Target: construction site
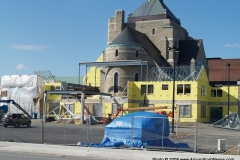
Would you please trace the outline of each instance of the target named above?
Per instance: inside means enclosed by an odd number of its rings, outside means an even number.
[[[141,148],[148,146],[167,148],[181,148],[186,150],[190,148],[194,152],[198,152],[197,141],[197,124],[208,124],[218,129],[226,129],[230,132],[240,130],[240,81],[239,77],[240,69],[240,59],[206,58],[203,40],[191,37],[186,29],[182,26],[180,21],[163,2],[163,0],[147,0],[132,13],[125,17],[125,10],[116,10],[114,15],[108,19],[107,45],[94,62],[79,62],[76,66],[79,70],[74,83],[56,76],[47,70],[35,71],[28,75],[5,75],[1,77],[0,114],[23,113],[36,120],[42,120],[42,143],[44,143],[44,122],[66,122],[80,126],[87,124],[86,134],[88,139],[89,135],[88,128],[94,124],[106,124],[101,147],[119,147],[123,146]],[[177,123],[181,126],[178,131],[187,126],[192,126],[179,135],[172,138],[170,132],[175,133]],[[225,141],[219,141],[219,152],[225,151],[224,145]],[[85,145],[90,146],[90,139],[86,141]],[[192,142],[187,141],[191,136]],[[190,130],[191,134],[186,134]]]

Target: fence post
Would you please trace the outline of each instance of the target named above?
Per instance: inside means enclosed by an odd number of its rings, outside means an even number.
[[[64,145],[66,145],[66,122],[68,121],[65,121],[64,130]]]
[[[163,126],[162,133],[162,151],[163,149],[163,139],[164,141],[163,137],[164,139],[163,133],[164,135],[164,129],[165,125],[164,127],[164,121],[165,118],[163,116],[162,120],[163,119],[162,123],[163,121],[163,125],[161,126]]]
[[[45,90],[44,97],[44,102],[42,115],[42,119],[41,132],[41,143],[44,143],[44,130],[45,116],[46,107],[47,99],[46,91]]]
[[[90,115],[88,115],[86,119],[86,146],[89,146],[89,131],[90,119]]]
[[[195,137],[194,142],[195,140],[194,147],[194,152],[197,153],[197,123],[198,123],[196,118],[195,123],[195,135],[194,139]]]

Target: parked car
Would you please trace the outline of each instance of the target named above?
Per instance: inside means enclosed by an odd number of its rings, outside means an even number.
[[[31,125],[31,119],[28,117],[22,114],[14,113],[16,114],[5,114],[2,119],[2,122],[4,127],[13,126],[17,128],[21,126],[19,125],[27,125],[25,126],[30,127]]]

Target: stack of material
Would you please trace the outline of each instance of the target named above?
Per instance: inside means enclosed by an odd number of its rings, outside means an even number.
[[[1,79],[1,89],[0,87],[1,95],[1,100],[13,100],[17,103],[27,112],[28,112],[31,116],[32,112],[36,112],[39,114],[40,107],[40,103],[39,102],[43,97],[44,92],[45,90],[45,86],[43,78],[39,76],[35,75],[9,75],[7,76],[2,76]],[[23,113],[13,105],[9,104],[8,108],[8,112],[11,113]],[[5,104],[0,104],[0,106],[7,105]]]

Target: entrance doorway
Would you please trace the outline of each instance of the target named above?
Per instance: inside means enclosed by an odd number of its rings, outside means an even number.
[[[221,107],[210,107],[210,122],[213,123],[223,118],[222,116],[223,114],[223,108]]]

